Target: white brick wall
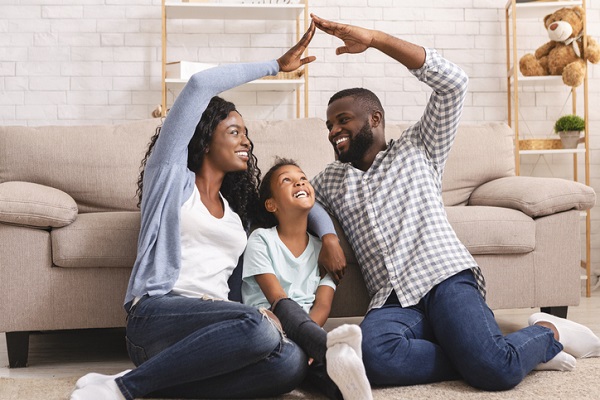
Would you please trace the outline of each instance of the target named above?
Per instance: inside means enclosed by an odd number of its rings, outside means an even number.
[[[0,13],[0,123],[21,125],[110,123],[149,117],[152,110],[160,101],[161,0],[1,0]],[[503,121],[507,119],[505,64],[504,1],[490,0],[310,0],[310,11],[323,17],[382,30],[422,45],[435,47],[445,56],[463,67],[471,77],[469,94],[463,116],[463,122]],[[366,86],[381,96],[390,122],[413,122],[420,116],[428,96],[427,88],[414,80],[406,70],[378,52],[370,50],[364,54],[336,56],[334,50],[341,42],[318,32],[309,51],[320,59],[310,67],[310,116],[324,116],[328,98],[339,89],[352,86]],[[278,57],[294,38],[294,23],[256,21],[186,21],[169,21],[169,59],[211,62],[229,62],[252,61]],[[563,110],[565,87],[527,89],[521,94],[522,114],[528,117],[527,127],[551,133],[552,122]],[[248,118],[285,118],[295,115],[295,96],[291,93],[243,93],[228,94]],[[524,160],[523,171],[544,176],[570,176],[571,159],[561,155],[542,159],[534,156]],[[592,184],[599,193],[600,109],[594,105],[590,108]],[[539,22],[528,22],[518,26],[524,36],[519,42],[519,55],[532,51],[547,40]],[[588,33],[600,41],[600,0],[588,0]],[[595,269],[600,272],[600,215],[598,207],[593,214],[593,257]],[[590,105],[600,104],[600,65],[590,67]]]

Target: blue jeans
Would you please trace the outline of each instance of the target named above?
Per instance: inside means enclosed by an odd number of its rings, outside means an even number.
[[[548,361],[562,350],[562,345],[555,340],[550,329],[539,326],[531,326],[503,337],[492,312],[479,292],[472,270],[465,270],[435,286],[417,305],[404,308],[391,298],[382,308],[370,310],[361,325],[363,336],[363,359],[369,380],[375,385],[414,385],[449,380],[463,379],[473,387],[489,391],[506,390],[514,387],[539,363]]]
[[[270,320],[253,307],[233,302],[187,298],[182,296],[169,294],[160,296],[144,296],[129,312],[126,337],[128,352],[136,368],[116,381],[127,400],[141,397],[184,398],[245,398],[274,396],[291,391],[304,379],[307,369],[307,356],[292,342],[284,338]]]

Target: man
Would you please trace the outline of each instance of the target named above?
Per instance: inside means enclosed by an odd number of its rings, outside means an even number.
[[[416,78],[430,86],[433,91],[423,116],[396,141],[386,142],[384,111],[378,98],[370,91],[359,88],[340,91],[330,99],[327,111],[327,126],[338,160],[327,167],[313,181],[318,201],[339,220],[359,261],[371,300],[368,313],[361,325],[363,332],[363,358],[369,379],[376,385],[410,385],[462,378],[472,386],[486,390],[504,390],[515,387],[531,369],[572,370],[576,364],[575,357],[600,356],[600,340],[587,328],[573,322],[540,313],[532,315],[529,327],[504,337],[485,302],[485,284],[480,268],[456,236],[446,217],[441,195],[442,172],[456,134],[469,79],[460,68],[441,57],[435,50],[423,48],[379,31],[331,22],[312,15],[317,28],[344,41],[337,54],[360,53],[369,48],[377,49],[404,65]]]

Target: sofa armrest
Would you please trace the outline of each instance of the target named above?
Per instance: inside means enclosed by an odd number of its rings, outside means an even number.
[[[586,210],[594,207],[596,196],[594,190],[590,187],[580,183],[564,179],[516,176],[497,179],[486,183],[473,190],[469,200],[468,205],[491,206],[504,207],[519,210],[531,217],[540,217],[572,209],[579,210]]]
[[[13,181],[0,183],[0,223],[37,228],[56,228],[68,225],[76,219],[78,212],[77,204],[71,196],[61,190],[46,186],[28,182]]]

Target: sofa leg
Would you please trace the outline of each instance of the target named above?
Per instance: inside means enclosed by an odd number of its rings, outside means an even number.
[[[568,310],[568,306],[559,306],[555,307],[542,307],[541,310],[542,312],[547,313],[553,315],[557,317],[566,318]]]
[[[6,338],[7,350],[10,368],[21,368],[27,366],[29,345],[29,332],[25,331],[26,332],[5,332]]]

